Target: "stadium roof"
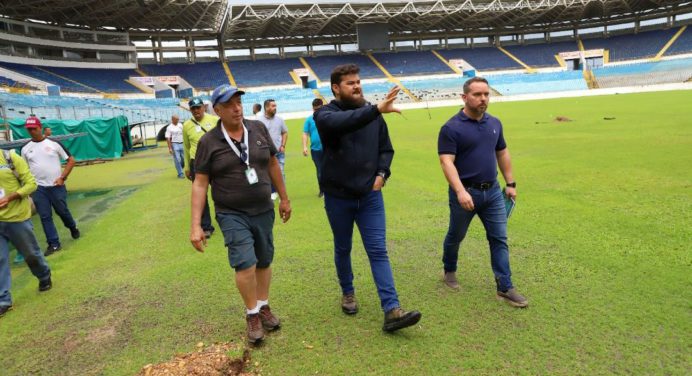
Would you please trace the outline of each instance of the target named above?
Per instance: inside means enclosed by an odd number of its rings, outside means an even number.
[[[336,38],[347,35],[353,38],[358,23],[387,23],[393,35],[425,32],[432,35],[460,35],[489,34],[491,30],[505,32],[515,30],[565,28],[575,24],[604,23],[607,19],[632,20],[638,16],[650,17],[692,12],[692,1],[654,0],[459,0],[417,1],[352,1],[348,2],[296,0],[276,1],[197,0],[14,0],[0,2],[0,14],[15,19],[37,20],[60,26],[70,25],[88,27],[93,29],[112,28],[138,34],[153,34],[166,35],[186,33],[221,35],[224,39],[243,43],[260,40],[274,41],[293,38]]]

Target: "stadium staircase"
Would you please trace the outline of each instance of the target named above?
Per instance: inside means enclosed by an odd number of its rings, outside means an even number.
[[[525,69],[527,73],[534,73],[535,69],[532,68],[519,59],[501,46],[497,46],[498,49],[510,58],[516,62],[520,65]]]
[[[442,56],[436,51],[435,50],[431,50],[431,51],[433,54],[435,56],[445,64],[451,68],[455,73],[459,74],[463,74],[463,73],[458,67],[451,64]]]
[[[401,88],[401,91],[405,93],[412,101],[417,102],[421,102],[420,98],[415,96],[396,78],[391,75],[387,70],[372,54],[373,53],[368,52],[367,55],[371,60],[385,75],[389,81],[397,85]]]
[[[598,82],[597,81],[593,73],[593,71],[589,70],[583,70],[583,75],[589,89],[595,89],[599,88]]]
[[[682,26],[664,46],[652,60],[653,61],[659,61],[661,58],[666,52],[684,32],[687,28],[687,25],[683,26]]]
[[[226,61],[224,61],[226,60],[222,61],[222,65],[227,77],[228,77],[229,83],[233,86],[237,87],[237,85],[234,77]]]
[[[70,82],[74,84],[85,88],[91,91],[96,92],[100,94],[105,94],[105,93],[99,90],[87,85],[74,80],[56,73],[50,71],[42,68],[38,66],[34,67],[39,70],[59,78],[66,81]]]

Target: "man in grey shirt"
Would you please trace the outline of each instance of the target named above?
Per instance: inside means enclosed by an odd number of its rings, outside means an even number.
[[[277,108],[275,101],[272,99],[268,99],[264,101],[264,116],[258,116],[258,120],[262,122],[269,132],[269,134],[276,147],[277,151],[276,157],[278,160],[282,176],[285,184],[285,174],[284,170],[285,160],[285,150],[288,134],[288,129],[282,117],[276,116]],[[272,192],[271,197],[273,201],[279,196],[272,185]]]

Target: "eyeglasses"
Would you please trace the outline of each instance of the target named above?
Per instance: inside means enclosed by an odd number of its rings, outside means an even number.
[[[243,162],[247,163],[248,160],[247,147],[242,141],[240,144],[241,153],[240,151],[240,157]]]

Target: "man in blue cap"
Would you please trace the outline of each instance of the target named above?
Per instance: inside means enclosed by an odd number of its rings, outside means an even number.
[[[194,158],[200,138],[206,133],[216,126],[218,119],[216,116],[206,113],[206,107],[202,99],[198,97],[193,97],[188,103],[192,117],[183,123],[183,127],[184,165],[184,172],[186,177],[190,180],[194,181],[195,177]],[[215,230],[212,224],[211,219],[209,205],[205,202],[202,218],[202,227],[207,238],[211,236]]]
[[[271,278],[271,265],[274,253],[273,239],[274,205],[271,199],[271,184],[275,187],[280,198],[279,213],[283,222],[289,221],[291,209],[277,158],[277,150],[267,130],[261,122],[243,119],[241,96],[245,93],[230,85],[223,85],[216,88],[212,95],[212,105],[219,118],[218,125],[200,139],[194,160],[196,173],[192,191],[191,242],[199,252],[203,252],[206,241],[202,225],[202,215],[207,189],[210,184],[215,207],[216,218],[224,237],[224,243],[227,247],[229,263],[235,271],[235,282],[246,308],[247,333],[249,342],[254,344],[263,340],[266,331],[271,331],[280,328],[280,321],[272,312],[268,303]]]

